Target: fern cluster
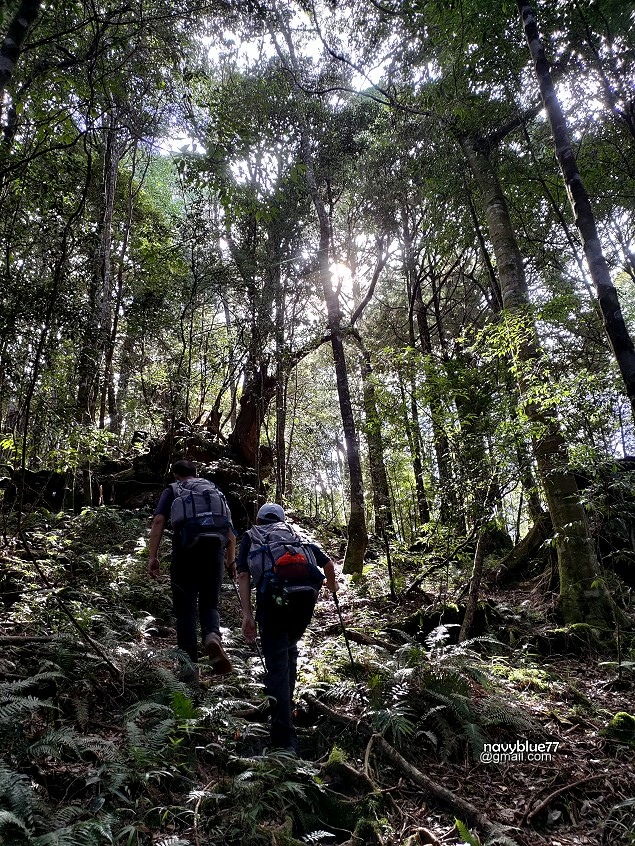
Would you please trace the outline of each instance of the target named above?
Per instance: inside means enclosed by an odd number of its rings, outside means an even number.
[[[312,765],[281,753],[259,755],[251,759],[232,758],[229,763],[231,768],[238,771],[230,778],[223,779],[214,792],[203,797],[210,834],[215,830],[222,833],[222,842],[228,846],[271,844],[271,820],[286,821],[289,839],[293,830],[308,834],[306,816],[317,804],[323,789],[316,780],[317,769]]]
[[[514,737],[541,734],[540,727],[527,718],[524,712],[503,692],[489,668],[488,650],[502,650],[504,646],[488,638],[475,638],[460,644],[451,644],[449,627],[439,626],[426,638],[425,649],[418,641],[402,636],[407,642],[392,654],[376,650],[372,660],[368,660],[369,647],[359,648],[353,645],[356,663],[366,671],[365,705],[360,715],[371,721],[374,728],[396,746],[430,747],[444,759],[459,755],[467,748],[476,760],[493,732],[499,733],[512,732]],[[347,680],[334,684],[311,685],[314,694],[321,687],[327,689],[321,693],[342,704],[348,697],[348,707],[359,707],[360,689]]]

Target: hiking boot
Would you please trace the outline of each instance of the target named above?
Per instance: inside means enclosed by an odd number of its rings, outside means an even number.
[[[233,668],[230,660],[223,648],[219,634],[213,632],[206,635],[204,642],[204,648],[206,653],[209,657],[213,672],[218,675],[225,675],[231,673]]]

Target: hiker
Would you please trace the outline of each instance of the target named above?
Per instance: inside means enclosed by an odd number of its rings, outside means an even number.
[[[195,664],[198,658],[197,637],[197,605],[204,651],[209,656],[214,673],[222,675],[232,672],[232,665],[222,646],[220,631],[219,604],[224,565],[232,579],[236,574],[235,556],[236,538],[230,512],[223,495],[217,487],[207,480],[197,478],[196,464],[186,460],[178,460],[171,467],[176,481],[163,490],[155,511],[150,533],[148,572],[153,579],[160,575],[158,549],[167,521],[171,522],[173,533],[170,573],[174,613],[176,618],[177,644]],[[182,680],[197,681],[198,671],[184,668]]]
[[[256,525],[245,534],[241,542],[237,559],[238,584],[243,614],[242,631],[247,642],[254,643],[256,638],[256,621],[260,631],[261,645],[266,668],[265,686],[270,702],[270,734],[272,745],[293,754],[297,753],[297,735],[292,721],[293,697],[297,674],[298,644],[312,617],[318,593],[324,579],[329,590],[334,594],[337,588],[333,563],[320,547],[314,543],[303,541],[287,523],[284,509],[276,503],[265,503],[258,511]],[[252,580],[256,589],[256,608],[255,619],[252,612],[250,590]]]

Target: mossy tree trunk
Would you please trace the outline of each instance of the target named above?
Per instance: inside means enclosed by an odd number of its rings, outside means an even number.
[[[521,399],[524,403],[524,410],[533,427],[533,451],[552,522],[559,567],[561,612],[566,623],[584,622],[606,628],[613,624],[613,610],[608,592],[598,579],[597,558],[575,478],[569,468],[566,445],[554,413],[527,399],[529,390],[536,381],[546,382],[542,372],[543,355],[531,312],[523,263],[513,228],[506,200],[497,175],[489,159],[486,146],[480,139],[464,138],[461,145],[482,194],[489,232],[497,264],[503,298],[502,319],[506,321]]]

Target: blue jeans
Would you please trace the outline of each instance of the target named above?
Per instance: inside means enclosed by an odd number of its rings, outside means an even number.
[[[224,567],[225,551],[220,542],[212,539],[202,539],[191,549],[173,548],[170,572],[174,614],[176,618],[177,644],[195,663],[198,658],[197,617],[200,624],[202,640],[211,632],[220,633],[219,605]]]
[[[277,605],[269,598],[258,595],[257,601],[256,618],[259,626],[262,650],[266,668],[265,685],[266,692],[270,699],[270,738],[273,746],[297,749],[297,736],[292,718],[294,689],[296,683],[298,651],[297,643],[303,635],[312,617],[316,599],[314,591],[305,591],[288,596],[288,605],[281,607]]]

